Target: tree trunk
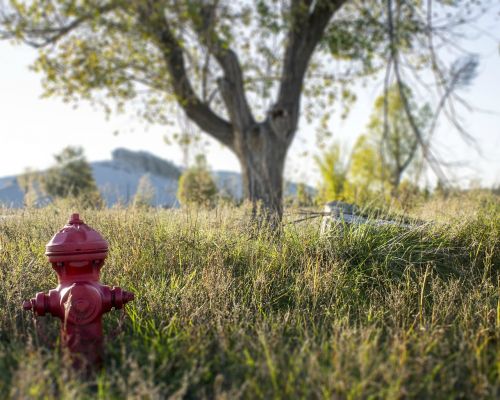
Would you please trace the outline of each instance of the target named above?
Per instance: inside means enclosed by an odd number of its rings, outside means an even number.
[[[244,198],[252,202],[252,215],[261,222],[269,223],[274,226],[280,223],[283,215],[283,176],[285,160],[289,142],[280,138],[266,121],[257,125],[249,132],[243,135],[237,135],[240,139],[237,144],[237,153],[241,166]]]

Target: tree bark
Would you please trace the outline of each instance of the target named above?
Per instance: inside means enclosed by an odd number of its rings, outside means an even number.
[[[241,165],[244,197],[252,203],[252,215],[260,222],[268,223],[273,226],[280,223],[283,215],[283,175],[288,143],[282,141],[272,128],[268,120],[256,125],[250,131],[237,135],[236,152]]]

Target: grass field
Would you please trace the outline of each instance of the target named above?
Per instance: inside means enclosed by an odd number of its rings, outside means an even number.
[[[305,399],[500,398],[500,305],[499,301],[500,243],[500,204],[497,197],[479,196],[430,203],[414,209],[413,216],[432,222],[409,229],[370,226],[340,227],[324,238],[319,235],[319,219],[285,226],[285,232],[279,239],[246,228],[243,212],[237,209],[141,211],[123,209],[81,212],[85,221],[104,235],[110,243],[110,253],[102,271],[103,282],[134,291],[137,298],[129,305],[122,333],[106,344],[105,368],[94,380],[82,382],[62,363],[57,344],[59,322],[47,316],[40,319],[43,335],[38,335],[30,314],[22,311],[22,300],[56,285],[56,278],[44,255],[44,245],[65,222],[71,211],[54,208],[29,211],[0,210],[0,253],[0,398],[132,398]],[[121,313],[116,311],[105,316],[106,331],[116,328]]]

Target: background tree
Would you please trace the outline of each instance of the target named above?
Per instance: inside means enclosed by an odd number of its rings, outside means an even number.
[[[237,2],[226,0],[87,0],[80,2],[65,0],[3,0],[0,11],[1,36],[22,41],[40,49],[35,69],[43,73],[47,95],[59,95],[68,100],[88,99],[103,105],[108,113],[114,106],[121,112],[128,105],[143,100],[139,115],[151,122],[167,123],[173,99],[200,128],[233,151],[240,161],[246,197],[255,204],[259,201],[278,218],[282,216],[283,172],[286,155],[297,131],[300,111],[304,110],[309,119],[317,117],[325,127],[338,99],[348,104],[355,99],[349,87],[358,77],[376,73],[382,69],[392,70],[399,87],[406,78],[404,70],[428,69],[434,77],[435,84],[424,84],[428,88],[441,88],[445,105],[454,99],[447,89],[452,86],[451,68],[438,58],[438,49],[447,48],[450,38],[480,7],[472,0],[441,1],[391,0],[372,2],[357,0],[306,0]],[[412,122],[412,110],[402,96],[414,134],[420,138],[418,128]],[[435,160],[434,154],[428,149],[423,154],[428,160]],[[301,96],[304,91],[306,103],[301,105]],[[325,57],[334,57],[336,64]]]
[[[399,88],[395,85],[388,89],[387,94],[379,96],[375,101],[374,108],[367,129],[367,136],[379,150],[380,156],[382,180],[387,181],[391,187],[392,195],[396,194],[404,173],[418,161],[417,157],[422,156],[417,138],[413,131],[408,117],[405,112]],[[414,122],[421,133],[427,147],[427,137],[432,115],[429,105],[419,106],[414,100],[411,90],[406,86],[402,89],[414,113]]]
[[[83,149],[80,147],[73,147],[69,146],[62,150],[61,153],[55,155],[56,165],[49,169],[44,176],[42,180],[42,186],[45,192],[54,199],[69,198],[77,199],[85,206],[98,207],[102,206],[102,200],[93,177],[92,170],[85,158]]]
[[[352,151],[347,178],[349,184],[344,192],[345,200],[360,204],[365,204],[375,200],[380,196],[385,197],[386,191],[385,181],[383,180],[382,166],[378,149],[371,138],[366,135],[362,135],[358,137]]]
[[[148,208],[154,205],[154,201],[156,196],[156,190],[152,184],[148,174],[145,174],[140,178],[136,192],[133,201],[133,206],[137,208]]]
[[[198,155],[194,166],[184,171],[179,180],[179,184],[177,197],[182,205],[214,206],[218,192],[216,184],[208,168],[205,157],[202,155]]]
[[[320,156],[315,158],[321,174],[322,180],[318,198],[321,203],[333,200],[345,200],[363,204],[376,198],[389,200],[389,196],[396,197],[404,173],[413,167],[421,169],[422,151],[417,137],[414,133],[404,109],[399,87],[395,85],[387,89],[387,94],[379,96],[375,101],[374,108],[364,135],[360,136],[354,146],[348,163],[341,161],[341,151],[338,142]],[[419,107],[414,100],[410,88],[404,87],[404,95],[414,111],[413,122],[418,128],[428,147],[427,139],[432,116],[429,105]],[[405,182],[405,196],[418,190],[416,183]]]
[[[316,198],[316,202],[320,204],[336,200],[346,200],[345,193],[347,182],[348,162],[342,158],[342,151],[339,143],[336,142],[320,156],[315,156],[315,161],[319,169],[321,177],[321,183]]]

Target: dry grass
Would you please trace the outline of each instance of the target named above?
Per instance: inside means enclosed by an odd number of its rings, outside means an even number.
[[[136,299],[127,309],[128,316],[123,334],[108,343],[105,369],[92,382],[80,382],[61,362],[61,353],[38,336],[30,315],[21,311],[22,300],[41,290],[48,290],[56,284],[55,276],[44,256],[44,245],[67,218],[68,210],[52,209],[25,211],[2,210],[11,217],[0,219],[0,398],[217,398],[221,399],[358,398],[499,398],[500,341],[499,265],[500,206],[496,198],[467,199],[474,212],[444,215],[442,211],[454,208],[454,200],[417,210],[415,216],[440,220],[408,231],[392,227],[343,227],[324,239],[318,236],[319,221],[287,225],[283,236],[277,239],[245,229],[243,212],[232,209],[205,211],[138,211],[122,209],[82,213],[86,221],[109,239],[111,251],[103,270],[102,281],[135,291]],[[43,317],[44,336],[57,339],[57,321]],[[118,323],[118,311],[105,317],[108,332]]]

